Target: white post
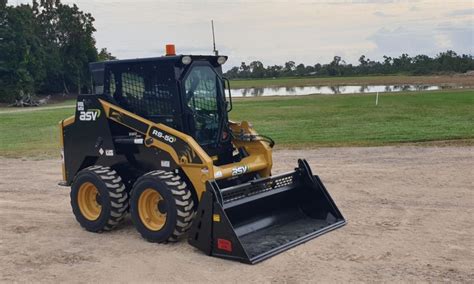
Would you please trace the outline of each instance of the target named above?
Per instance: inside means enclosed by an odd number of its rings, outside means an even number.
[[[376,100],[375,105],[378,106],[378,104],[379,92],[377,92],[376,96]]]

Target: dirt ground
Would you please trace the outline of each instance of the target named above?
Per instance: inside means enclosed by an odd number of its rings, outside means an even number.
[[[275,172],[291,170],[299,157],[306,157],[313,169],[321,178],[348,221],[345,227],[329,233],[253,266],[205,256],[183,241],[177,244],[155,244],[144,241],[134,229],[129,218],[117,231],[100,234],[86,232],[76,222],[70,210],[68,189],[55,185],[60,177],[60,164],[58,160],[42,160],[0,159],[0,282],[12,281],[43,282],[147,282],[284,282],[288,283],[350,281],[439,281],[474,282],[474,147],[404,147],[351,148],[328,148],[313,150],[275,150]]]

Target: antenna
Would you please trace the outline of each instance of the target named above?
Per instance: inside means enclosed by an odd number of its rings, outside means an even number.
[[[217,56],[218,54],[218,50],[216,50],[215,37],[214,28],[214,24],[212,19],[211,21],[212,32],[213,42],[213,53]]]

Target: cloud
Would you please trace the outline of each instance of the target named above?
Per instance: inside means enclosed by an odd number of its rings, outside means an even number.
[[[375,49],[368,55],[379,57],[386,55],[394,56],[398,55],[402,52],[412,55],[421,54],[434,55],[444,50],[452,49],[459,53],[465,53],[472,54],[474,43],[473,38],[474,32],[472,27],[464,22],[454,23],[447,22],[434,27],[427,26],[409,27],[400,26],[395,28],[388,28],[384,27],[378,30],[372,35],[367,38],[374,43]]]
[[[383,12],[379,11],[375,11],[377,12],[372,13],[376,16],[384,18],[391,17],[395,17],[395,15],[391,14],[387,14]]]
[[[466,16],[471,15],[469,16],[474,16],[474,8],[470,8],[468,9],[464,9],[456,10],[445,14],[448,16],[456,17],[461,16]]]
[[[81,10],[93,13],[95,20],[97,46],[104,47],[120,58],[131,58],[163,55],[165,43],[175,43],[178,53],[208,54],[212,53],[212,39],[209,20],[214,19],[216,30],[216,41],[219,52],[230,56],[227,66],[238,65],[242,61],[260,60],[266,64],[279,64],[291,60],[307,64],[330,62],[335,54],[352,63],[356,63],[360,55],[364,54],[373,59],[381,59],[382,55],[398,56],[402,53],[434,55],[451,48],[458,53],[472,53],[474,28],[472,13],[472,0],[443,1],[423,0],[239,0],[232,1],[222,0],[181,0],[177,1],[157,0],[62,0],[63,4],[77,3]],[[18,0],[18,3],[31,3],[31,0]],[[8,4],[15,4],[17,0],[8,0]]]

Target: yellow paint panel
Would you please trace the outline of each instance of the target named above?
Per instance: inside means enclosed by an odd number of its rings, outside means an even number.
[[[64,120],[62,121],[60,121],[58,127],[59,125],[59,127],[60,147],[62,163],[62,175],[63,181],[66,181],[67,177],[66,174],[65,163],[64,158],[65,160],[64,153],[64,141],[63,128],[63,124]]]
[[[75,115],[71,116],[67,118],[62,121],[63,127],[66,127],[74,123],[75,121],[75,116],[73,116]]]

